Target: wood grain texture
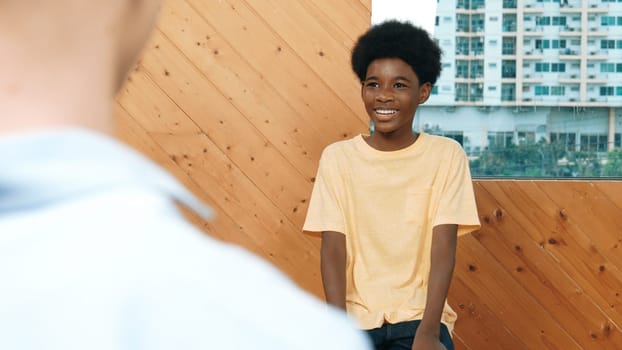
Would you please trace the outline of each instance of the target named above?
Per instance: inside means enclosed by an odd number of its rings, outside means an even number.
[[[239,245],[271,262],[306,290],[322,299],[319,269],[319,238],[300,233],[320,154],[327,144],[367,131],[367,119],[360,101],[360,87],[349,65],[350,46],[369,27],[371,0],[298,0],[294,1],[206,0],[168,0],[163,7],[160,22],[143,56],[118,96],[115,116],[117,136],[164,167],[214,210],[217,217],[206,223],[191,212],[185,213],[195,225],[214,238]],[[448,300],[459,316],[454,335],[457,349],[622,349],[622,183],[613,181],[478,181],[474,184],[483,229],[459,239],[455,276]]]

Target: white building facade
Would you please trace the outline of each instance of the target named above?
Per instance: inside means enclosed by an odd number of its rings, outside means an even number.
[[[562,143],[572,150],[595,151],[603,154],[622,147],[622,0],[438,0],[434,35],[443,51],[442,64],[443,70],[430,99],[418,110],[414,128],[452,137],[460,141],[470,156],[477,157],[478,153],[487,148],[543,140]]]

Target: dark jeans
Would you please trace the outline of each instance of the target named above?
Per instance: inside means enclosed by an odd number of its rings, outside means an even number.
[[[420,320],[416,320],[392,324],[386,324],[379,328],[372,329],[366,331],[371,338],[376,350],[410,350],[412,346],[413,341],[417,328],[420,324]],[[454,350],[454,346],[447,327],[443,324],[441,324],[441,331],[439,341],[449,350]]]

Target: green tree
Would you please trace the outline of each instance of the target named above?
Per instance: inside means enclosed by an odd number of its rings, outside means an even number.
[[[607,164],[608,168],[603,166],[600,159],[595,151],[580,151],[568,150],[566,145],[558,143],[548,143],[543,138],[537,142],[516,145],[512,144],[505,147],[492,147],[482,152],[480,156],[470,162],[471,169],[473,176],[525,177],[598,177],[602,174],[612,174],[606,176],[622,176],[622,151],[610,156],[611,160]]]
[[[622,150],[615,150],[608,153],[607,162],[603,169],[602,176],[618,177],[622,177]]]

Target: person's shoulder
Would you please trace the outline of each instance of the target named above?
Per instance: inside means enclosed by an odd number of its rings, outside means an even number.
[[[351,138],[346,139],[337,141],[330,144],[325,147],[322,153],[322,159],[331,159],[338,158],[341,156],[346,156],[350,154],[356,150],[356,145],[362,137],[360,134]]]
[[[350,138],[337,141],[332,143],[325,147],[324,152],[333,152],[350,148],[354,147],[355,145],[359,140],[363,136],[359,135]]]

